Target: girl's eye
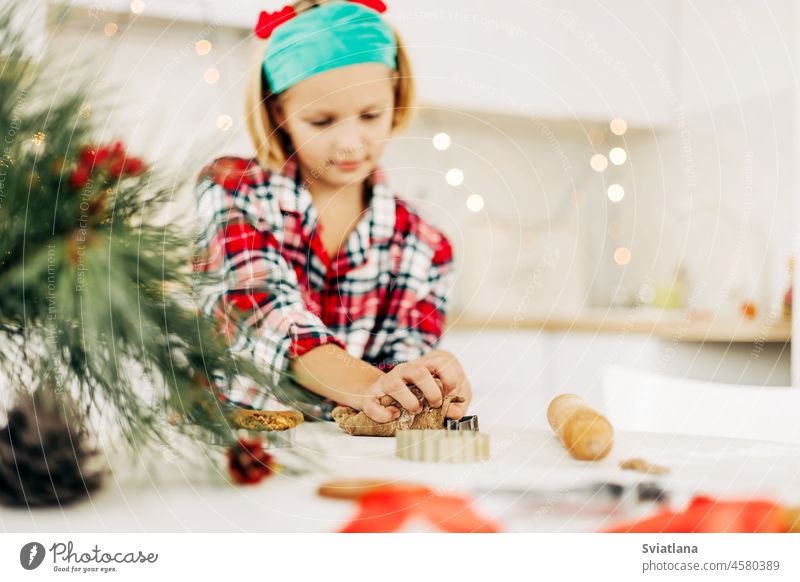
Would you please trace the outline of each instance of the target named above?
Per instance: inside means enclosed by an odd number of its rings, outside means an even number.
[[[329,119],[323,119],[321,120],[312,120],[309,122],[312,126],[317,127],[325,127],[331,124],[332,121]],[[382,116],[382,112],[372,112],[361,114],[361,118],[365,120],[370,121],[378,118]]]

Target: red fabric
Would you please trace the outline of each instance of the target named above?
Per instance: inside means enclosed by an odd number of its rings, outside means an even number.
[[[490,520],[483,517],[472,509],[470,498],[448,495],[438,495],[426,487],[412,489],[389,489],[367,493],[358,500],[358,510],[356,516],[339,531],[343,533],[382,533],[399,531],[413,517],[423,518],[444,532],[463,533],[497,533],[501,529]]]
[[[142,159],[128,156],[122,141],[117,141],[109,145],[96,148],[91,146],[85,146],[80,149],[76,167],[71,176],[71,184],[77,188],[85,187],[94,173],[98,171],[104,172],[112,179],[138,175],[145,171],[145,166]]]
[[[361,4],[376,11],[380,13],[386,13],[387,7],[383,1],[379,0],[350,0],[351,2]]]
[[[252,186],[258,178],[259,174],[258,170],[251,161],[242,158],[230,157],[224,157],[216,160],[208,169],[213,180],[229,190],[235,190],[247,186]]]
[[[258,38],[265,39],[269,38],[275,28],[293,18],[296,14],[292,6],[288,5],[277,11],[271,12],[263,11],[260,13],[258,21],[255,27],[254,32]]]
[[[650,517],[612,527],[606,531],[610,533],[786,533],[787,527],[781,518],[781,507],[773,502],[765,500],[739,501],[721,501],[706,497],[694,497],[685,510],[677,512],[669,510],[662,511]]]
[[[296,16],[296,12],[291,5],[287,5],[280,10],[274,12],[262,11],[255,27],[254,32],[257,37],[263,39],[268,39],[277,27],[287,22]],[[350,0],[351,2],[360,4],[381,13],[386,12],[387,6],[380,0]]]

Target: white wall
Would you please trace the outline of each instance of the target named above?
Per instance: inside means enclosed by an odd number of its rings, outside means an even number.
[[[455,245],[460,283],[454,298],[455,307],[476,314],[513,315],[521,308],[530,313],[574,312],[595,305],[608,305],[620,268],[610,260],[612,248],[598,243],[606,240],[610,224],[618,221],[625,225],[618,244],[634,244],[640,257],[648,257],[649,233],[658,229],[665,216],[647,211],[650,205],[640,203],[632,192],[637,180],[651,181],[640,176],[660,171],[650,156],[631,153],[632,162],[599,175],[588,166],[591,155],[612,145],[623,145],[632,152],[646,152],[653,137],[650,132],[633,129],[623,139],[613,136],[603,124],[481,114],[453,111],[423,110],[414,126],[388,148],[384,162],[399,193],[416,203],[431,221],[443,228]],[[609,204],[604,191],[611,182],[623,182],[631,193],[625,204]],[[450,133],[454,145],[442,153],[431,146],[431,137],[440,130]],[[647,260],[639,259],[630,266],[628,276],[637,288],[646,275]],[[463,169],[465,176],[463,185],[453,188],[445,183],[444,174],[451,166]],[[605,129],[608,143],[596,148],[587,140],[586,132]],[[468,211],[466,201],[470,195],[481,195],[485,208],[479,213]],[[664,198],[652,185],[646,192],[647,198]]]
[[[796,260],[800,260],[800,164],[794,163],[794,180],[792,186],[792,218],[793,232],[792,243],[793,255]],[[800,268],[795,268],[793,280],[792,336],[800,339],[800,309],[795,307],[798,303],[797,298],[800,293]],[[790,70],[795,91],[800,91],[800,34],[795,34],[790,45],[794,55],[792,66]],[[800,99],[795,99],[794,133],[792,147],[792,151],[795,161],[800,153]],[[794,348],[791,353],[792,386],[800,387],[800,349]],[[800,11],[795,11],[792,21],[795,27],[795,31],[800,31]]]
[[[442,0],[432,3],[425,0],[405,0],[390,5],[389,17],[396,25],[409,46],[421,84],[423,99],[433,104],[521,115],[528,111],[547,118],[601,120],[622,116],[639,125],[648,126],[666,124],[671,119],[668,104],[659,88],[659,77],[653,63],[658,62],[669,71],[672,67],[673,41],[669,31],[673,24],[674,11],[670,0],[654,0],[634,3],[623,0],[607,0],[593,3],[574,0],[555,2],[507,2],[492,4],[476,1]]]
[[[697,292],[694,298],[698,308],[710,309],[726,317],[735,316],[742,301],[754,300],[762,314],[771,311],[779,315],[781,300],[788,281],[788,260],[791,254],[793,225],[790,209],[798,185],[794,173],[795,106],[798,88],[791,74],[793,40],[796,35],[795,6],[791,0],[735,2],[725,0],[695,1],[680,1],[679,74],[673,86],[664,85],[664,91],[674,95],[675,129],[659,142],[672,171],[667,172],[675,221],[669,233],[671,248],[665,248],[664,258],[656,263],[686,264]]]
[[[669,181],[670,210],[674,219],[666,235],[668,243],[656,259],[657,264],[683,264],[687,269],[697,308],[715,311],[728,318],[737,316],[737,307],[745,300],[755,301],[763,315],[772,309],[780,313],[783,292],[787,285],[793,226],[789,211],[794,194],[794,136],[795,94],[786,90],[765,96],[752,96],[743,101],[687,113],[685,129],[670,133],[660,141],[660,147],[668,153],[672,171],[666,173]]]
[[[791,0],[680,0],[677,4],[680,16],[678,47],[680,57],[679,68],[679,89],[683,106],[688,110],[712,111],[715,107],[747,102],[753,96],[763,96],[797,88],[790,73],[793,61],[792,55],[795,33],[795,3]]]
[[[247,72],[254,58],[252,40],[242,32],[209,24],[153,21],[128,21],[113,14],[96,17],[74,17],[54,26],[49,48],[58,63],[93,82],[93,118],[102,139],[123,138],[131,150],[159,163],[170,170],[183,166],[196,172],[208,160],[223,153],[248,155],[253,151],[243,127],[244,99]],[[201,39],[210,39],[215,46],[211,53],[201,56],[195,52],[195,43]],[[216,68],[220,74],[219,81],[212,85],[204,81],[204,73],[210,68]],[[217,119],[223,115],[230,115],[234,124],[225,132],[217,128]],[[119,33],[109,38],[103,32],[103,26],[110,21],[119,25]],[[175,215],[183,215],[192,205],[190,199],[179,200]]]

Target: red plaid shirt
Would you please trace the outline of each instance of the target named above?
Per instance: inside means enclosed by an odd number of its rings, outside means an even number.
[[[278,379],[288,369],[289,357],[299,356],[320,345],[331,343],[346,349],[349,354],[386,369],[421,356],[437,344],[443,332],[446,301],[452,278],[452,248],[444,235],[427,223],[404,201],[391,194],[379,170],[369,180],[371,195],[368,208],[335,257],[329,258],[317,228],[318,218],[310,192],[302,185],[295,165],[287,164],[282,173],[272,173],[259,166],[255,160],[222,157],[203,169],[197,185],[198,215],[198,259],[195,268],[207,274],[206,283],[199,288],[201,308],[218,319],[236,353],[248,356]],[[226,398],[240,405],[262,408],[273,395],[255,385],[240,390],[229,386]]]

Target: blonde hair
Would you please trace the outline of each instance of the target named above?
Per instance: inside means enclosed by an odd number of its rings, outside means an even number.
[[[256,151],[256,158],[261,166],[276,172],[280,170],[293,153],[289,135],[275,122],[270,105],[279,103],[284,93],[274,94],[270,91],[260,57],[257,64],[253,69],[250,77],[245,99],[246,123],[247,129]],[[397,68],[393,73],[393,80],[395,88],[394,111],[392,126],[393,133],[399,133],[409,125],[414,111],[415,88],[409,58],[398,34],[394,31],[397,44]],[[292,5],[297,14],[323,4],[330,0],[299,0]],[[263,56],[263,45],[259,53]]]

